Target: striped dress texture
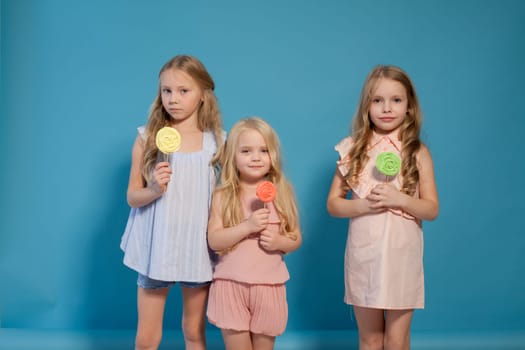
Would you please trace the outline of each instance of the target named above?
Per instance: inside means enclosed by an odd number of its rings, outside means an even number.
[[[189,153],[171,153],[169,161],[173,172],[166,191],[161,197],[145,206],[131,209],[120,246],[124,253],[124,264],[130,268],[153,279],[167,281],[204,282],[212,280],[212,256],[207,243],[207,226],[212,195],[216,181],[215,170],[209,163],[218,148],[213,132],[205,131],[203,135],[203,145],[200,151]],[[144,137],[144,126],[137,129],[140,135]]]

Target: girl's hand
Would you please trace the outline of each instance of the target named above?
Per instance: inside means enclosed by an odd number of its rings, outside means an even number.
[[[259,232],[267,227],[269,220],[269,213],[270,213],[269,209],[265,208],[261,208],[253,212],[250,216],[246,221],[247,225],[248,223],[250,233],[257,232]]]
[[[169,183],[172,172],[168,162],[158,162],[155,167],[153,173],[154,182],[150,185],[155,192],[160,193],[164,193],[167,188],[167,184]]]
[[[260,234],[259,241],[260,245],[266,250],[268,251],[272,251],[279,250],[278,247],[279,233],[270,231],[271,230],[263,229]]]
[[[379,207],[378,201],[372,200],[368,197],[358,201],[362,202],[359,206],[362,208],[361,211],[362,214],[375,214],[383,212],[387,210],[387,208],[380,206]]]
[[[400,208],[403,204],[403,200],[405,195],[392,185],[390,184],[381,184],[374,187],[371,192],[366,198],[370,203],[369,207],[372,209],[377,209]]]

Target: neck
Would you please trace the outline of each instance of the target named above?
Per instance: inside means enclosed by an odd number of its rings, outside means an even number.
[[[240,181],[240,187],[242,191],[246,191],[250,192],[255,191],[259,183],[265,179],[260,179],[258,180],[253,180],[249,181],[243,180]]]
[[[399,127],[395,129],[387,132],[374,129],[374,133],[381,136],[386,136],[399,140],[399,132],[400,128]]]
[[[197,122],[197,115],[193,115],[183,120],[177,120],[172,122],[172,126],[176,128],[179,132],[184,133],[200,132],[201,131],[198,127]]]

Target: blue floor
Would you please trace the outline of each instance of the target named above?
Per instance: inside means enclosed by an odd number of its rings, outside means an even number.
[[[128,350],[133,349],[134,331],[86,331],[82,332],[70,331],[66,332],[51,330],[29,330],[7,329],[0,329],[0,350]],[[413,332],[412,337],[412,350],[525,350],[525,330],[523,331],[505,332],[438,333],[429,333]],[[357,349],[357,334],[353,331],[312,331],[298,332],[288,331],[282,336],[277,338],[275,350],[322,350]],[[167,331],[164,335],[160,350],[184,349],[180,332],[172,331]],[[209,331],[207,334],[209,350],[224,350],[220,333],[216,331]]]

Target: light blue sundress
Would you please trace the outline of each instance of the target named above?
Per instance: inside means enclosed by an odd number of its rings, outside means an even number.
[[[166,192],[158,199],[140,208],[132,208],[128,220],[121,242],[121,248],[124,252],[124,264],[130,268],[153,279],[167,281],[204,282],[212,280],[212,258],[207,242],[207,226],[212,193],[215,185],[215,172],[209,161],[217,151],[217,144],[213,133],[206,131],[203,135],[203,145],[200,151],[189,153],[171,153],[169,162],[173,172]],[[138,127],[139,134],[144,137],[144,127]]]

